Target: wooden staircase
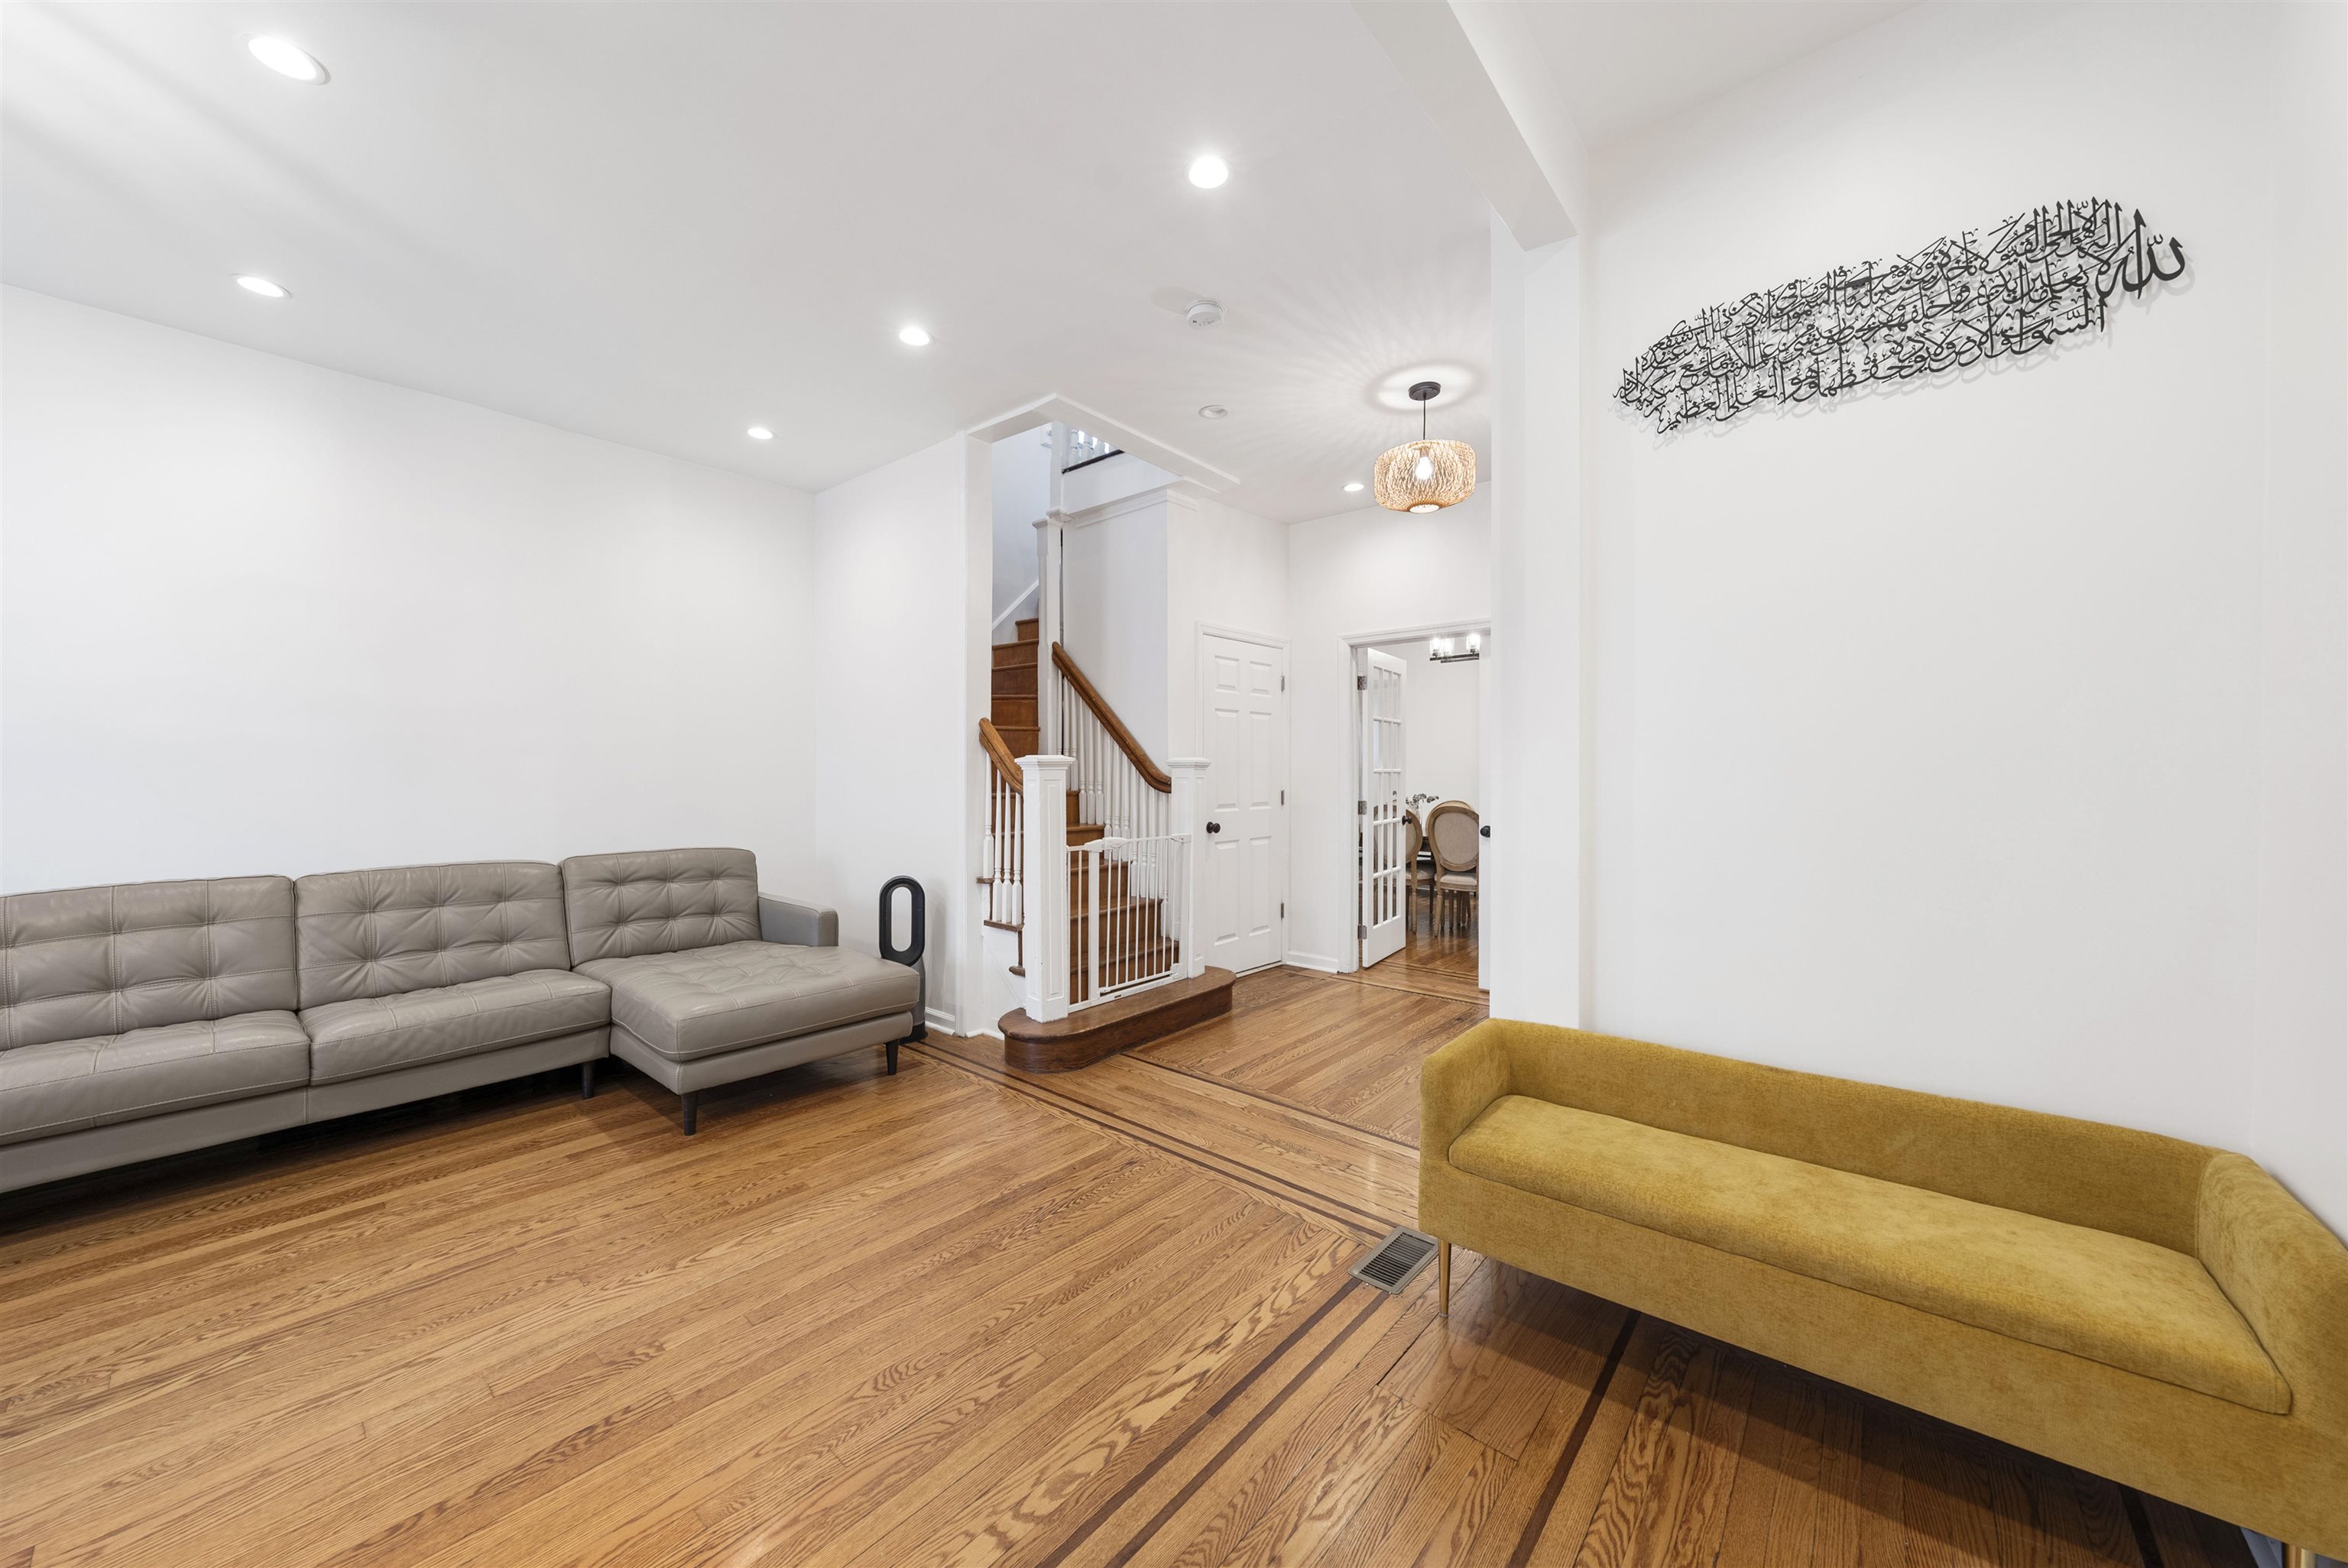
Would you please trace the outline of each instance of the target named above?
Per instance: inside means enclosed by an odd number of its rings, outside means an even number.
[[[1037,710],[1039,644],[1039,620],[1027,618],[1015,622],[1016,641],[994,645],[990,712],[992,721],[1014,758],[1036,753],[1040,733]],[[1074,842],[1075,826],[1072,820],[1070,842]]]
[[[1015,641],[993,645],[990,721],[1012,759],[1036,753],[1040,743],[1038,712],[1039,620],[1030,618],[1015,621]],[[1103,825],[1079,822],[1077,795],[1067,795],[1066,842],[1072,846],[1097,842],[1106,835]],[[1072,982],[1086,973],[1086,957],[1082,917],[1071,915]],[[1110,867],[1108,886],[1104,889],[1105,909],[1122,898],[1123,891],[1115,879],[1121,868]],[[1128,954],[1136,944],[1104,946],[1104,963]],[[1082,877],[1072,871],[1070,895],[1072,906],[1083,897]],[[985,924],[1019,933],[1019,926],[990,917]],[[1024,977],[1024,933],[1018,959],[1010,971]],[[983,875],[976,879],[983,886],[994,879]],[[1130,901],[1137,904],[1158,902],[1145,899]]]
[[[1231,976],[1215,968],[1204,976],[1138,991],[1048,1024],[1037,1024],[1020,1009],[1003,1019],[1008,1064],[1035,1071],[1073,1068],[1229,1009]],[[1038,677],[1043,651],[1037,619],[1017,620],[1014,641],[993,645],[989,722],[981,725],[981,743],[994,757],[997,775],[1017,781],[1017,759],[1039,751]],[[1098,860],[1101,968],[1142,972],[1177,963],[1180,942],[1166,929],[1164,899],[1130,892],[1128,866]],[[1069,995],[1081,999],[1090,980],[1093,921],[1083,907],[1089,890],[1084,870],[1069,872]],[[1066,842],[1071,847],[1098,842],[1107,834],[1103,824],[1081,822],[1078,794],[1073,789],[1066,797]],[[1101,701],[1061,650],[1054,649],[1055,661],[1089,702]],[[1019,934],[1020,945],[1011,973],[1025,977],[1024,929],[1013,922],[989,917],[985,924]],[[1150,766],[1136,747],[1137,766]],[[996,878],[981,875],[979,884],[991,885]]]

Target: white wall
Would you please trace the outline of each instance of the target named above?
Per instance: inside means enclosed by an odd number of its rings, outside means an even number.
[[[1354,806],[1355,793],[1350,637],[1488,619],[1491,615],[1490,487],[1487,485],[1468,501],[1440,513],[1417,517],[1369,507],[1290,526],[1287,532],[1290,638],[1290,831],[1289,961],[1307,967],[1349,970],[1357,964]]]
[[[1148,753],[1162,764],[1167,755],[1169,600],[1167,500],[1162,489],[1089,510],[1063,531],[1062,641],[1068,653]]]
[[[1439,801],[1457,799],[1485,810],[1479,782],[1480,692],[1485,666],[1482,661],[1438,662],[1428,658],[1428,639],[1415,639],[1377,645],[1377,651],[1401,661],[1406,668],[1404,714],[1404,793],[1406,797],[1430,794]]]
[[[1586,629],[1567,602],[1504,611],[1498,634],[1513,658],[1510,614],[1560,640],[1509,669],[1519,696],[1571,677],[1572,638],[1586,639],[1592,768],[1586,1019],[1600,1028],[1772,1062],[2104,1119],[2245,1149],[2348,1231],[2348,909],[2343,406],[2343,49],[2339,7],[2148,6],[2089,7],[1919,7],[1598,159],[1599,221],[1585,240]],[[1889,255],[2059,197],[2114,196],[2186,243],[2189,286],[2122,309],[2099,338],[1964,378],[1659,440],[1606,401],[1622,364],[1693,310],[1845,261]],[[1519,768],[1503,783],[1519,818],[1541,773]]]
[[[950,1030],[981,1006],[977,987],[965,996],[982,918],[973,894],[981,799],[975,721],[986,712],[990,480],[986,444],[957,436],[815,497],[820,600],[814,621],[819,651],[797,671],[806,682],[811,661],[819,697],[817,813],[808,830],[818,837],[826,899],[839,909],[842,944],[876,950],[879,888],[896,874],[918,877],[928,896],[928,998],[933,1023]]]
[[[801,635],[815,611],[811,502],[801,493],[14,289],[0,291],[0,888],[21,890],[110,882],[705,845],[751,847],[769,891],[804,891],[813,874],[815,708]]]
[[[1076,514],[1177,483],[1180,477],[1149,463],[1132,453],[1120,453],[1082,465],[1063,476],[1061,506],[1064,513]]]
[[[1200,629],[1243,632],[1278,641],[1288,632],[1287,533],[1282,526],[1214,501],[1171,493],[1167,499],[1168,601],[1166,616],[1167,729],[1159,760],[1203,755],[1202,710],[1200,691]]]
[[[1014,641],[1016,618],[1035,616],[1038,552],[1035,524],[1045,517],[1050,496],[1050,426],[1046,424],[991,444],[992,545],[990,625],[1024,600],[1021,615],[1004,621],[994,641]]]
[[[1586,619],[1581,613],[1587,546],[1582,497],[1588,484],[1581,441],[1584,241],[1577,237],[1524,251],[1497,214],[1491,223],[1494,401],[1493,464],[1513,477],[1493,499],[1490,557],[1494,636],[1503,649],[1487,678],[1482,816],[1492,836],[1479,863],[1479,957],[1494,1015],[1562,1022],[1588,1020],[1583,993],[1590,934],[1583,866],[1590,830],[1589,715],[1584,693]]]
[[[1196,754],[1200,744],[1199,630],[1202,625],[1277,638],[1286,630],[1286,538],[1282,526],[1212,501],[1160,488],[1079,513],[1064,533],[1064,640],[1068,651],[1155,761]]]

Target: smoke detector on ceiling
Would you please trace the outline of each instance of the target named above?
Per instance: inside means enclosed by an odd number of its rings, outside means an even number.
[[[1215,300],[1201,298],[1193,301],[1187,308],[1186,319],[1192,327],[1210,327],[1220,322],[1223,314],[1223,307]]]

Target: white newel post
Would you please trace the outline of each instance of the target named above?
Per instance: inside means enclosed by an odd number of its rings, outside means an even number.
[[[1072,760],[1066,755],[1042,754],[1021,758],[1025,855],[1025,890],[1022,937],[1025,1012],[1038,1022],[1065,1019],[1069,1009],[1069,934],[1071,877],[1067,853],[1066,790]]]
[[[1170,806],[1172,832],[1188,835],[1183,858],[1181,899],[1179,913],[1180,973],[1190,978],[1202,974],[1207,964],[1199,938],[1198,906],[1204,891],[1207,865],[1207,835],[1204,829],[1210,798],[1207,790],[1208,758],[1171,759],[1167,767],[1173,782]]]
[[[1045,753],[1059,752],[1066,743],[1061,735],[1056,671],[1050,650],[1061,641],[1064,609],[1061,600],[1064,526],[1057,507],[1059,467],[1064,456],[1065,429],[1058,432],[1053,456],[1053,507],[1037,524],[1039,569],[1037,684],[1039,746]]]

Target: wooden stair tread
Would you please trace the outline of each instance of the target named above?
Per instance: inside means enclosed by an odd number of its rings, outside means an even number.
[[[1179,956],[1179,942],[1170,935],[1160,933],[1139,938],[1118,936],[1104,939],[1102,959],[1105,968],[1133,969],[1126,978],[1138,979],[1158,968],[1158,960],[1169,960]],[[1072,973],[1082,974],[1086,965],[1086,957],[1081,938],[1072,938],[1070,966]],[[1131,962],[1136,959],[1152,960],[1138,968]],[[1121,982],[1113,975],[1109,982],[1112,986]]]
[[[1198,1022],[1230,1012],[1234,975],[1229,970],[1210,967],[1202,973],[1076,1011],[1061,1020],[1040,1023],[1017,1009],[1000,1020],[1006,1065],[1025,1071],[1056,1071],[1083,1067],[1118,1051],[1152,1041]]]
[[[1147,914],[1155,914],[1162,909],[1164,899],[1157,896],[1114,893],[1103,899],[1100,909],[1101,917],[1105,921],[1138,911]],[[1089,912],[1080,907],[1072,910],[1070,916],[1071,923],[1081,923],[1089,918]]]

